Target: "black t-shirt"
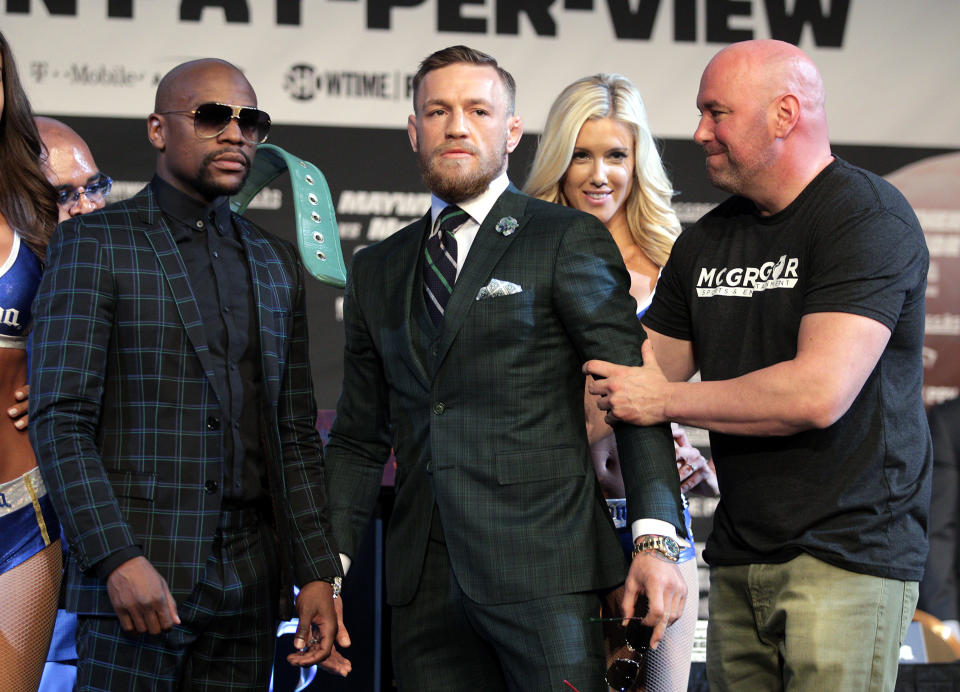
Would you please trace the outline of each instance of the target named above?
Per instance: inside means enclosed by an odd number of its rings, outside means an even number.
[[[704,555],[711,565],[783,562],[803,552],[850,571],[913,581],[921,578],[927,547],[925,532],[929,501],[930,441],[921,398],[924,306],[928,253],[917,218],[903,196],[885,180],[836,158],[783,212],[761,217],[752,201],[734,195],[679,236],[657,286],[654,300],[643,322],[656,331],[692,343],[702,380],[727,380],[795,357],[800,318],[816,311],[853,313],[879,321],[891,330],[890,342],[849,410],[832,426],[783,437],[753,437],[710,433],[722,493]]]

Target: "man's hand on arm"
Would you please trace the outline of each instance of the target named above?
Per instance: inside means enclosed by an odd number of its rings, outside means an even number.
[[[107,582],[108,595],[124,630],[130,632],[158,634],[180,624],[176,603],[164,579],[145,557],[139,556],[123,562],[108,575]]]
[[[618,366],[601,361],[587,361],[584,372],[604,379],[590,383],[590,392],[600,395],[600,408],[607,411],[607,419],[642,425],[669,420],[730,434],[747,435],[791,435],[805,430],[829,427],[847,411],[875,367],[889,340],[890,330],[879,321],[853,313],[825,312],[807,314],[801,319],[795,357],[730,379],[699,382],[669,382],[657,366],[657,358],[665,362],[675,357],[662,349],[662,337],[649,330],[652,338],[643,344],[644,365],[639,367]],[[656,358],[648,345],[652,339],[657,350]],[[667,376],[674,380],[674,374],[667,368]]]
[[[667,421],[666,407],[671,385],[661,370],[654,354],[651,342],[648,338],[642,346],[643,365],[634,367],[618,365],[604,361],[592,360],[584,363],[583,372],[594,377],[588,381],[587,389],[592,394],[598,396],[597,405],[602,411],[606,411],[606,421],[611,424],[621,421],[643,426],[653,425]]]
[[[646,625],[653,627],[650,644],[651,648],[656,649],[665,632],[666,627],[676,621],[682,613],[687,595],[686,584],[676,563],[669,561],[654,551],[643,551],[633,557],[625,584],[621,606],[624,619],[622,624],[626,626],[628,619],[634,616],[637,599],[640,594],[645,595],[649,604],[648,611],[642,622]]]

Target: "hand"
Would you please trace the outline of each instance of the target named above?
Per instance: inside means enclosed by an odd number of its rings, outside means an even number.
[[[656,649],[665,632],[666,627],[676,621],[682,614],[687,594],[687,587],[677,564],[665,560],[652,551],[646,551],[633,558],[625,584],[621,607],[624,619],[621,624],[626,627],[629,618],[634,616],[638,594],[646,595],[649,605],[648,612],[641,622],[653,628],[650,643],[650,649]]]
[[[584,409],[588,442],[591,446],[605,438],[613,435],[613,431],[609,423],[605,422],[605,413],[599,409],[598,404],[599,397],[592,395],[588,390],[588,386],[590,382],[590,378],[586,378],[584,396]]]
[[[347,648],[352,644],[347,629],[343,622],[343,596],[334,599],[334,603],[337,616],[338,631],[337,632],[336,643],[329,657],[320,663],[320,666],[328,672],[345,677],[352,671],[352,663],[342,655],[338,649]]]
[[[7,409],[7,414],[13,421],[13,425],[20,431],[26,430],[28,423],[28,414],[27,416],[28,405],[29,385],[24,385],[15,390],[14,395],[17,403]]]
[[[712,459],[708,460],[698,453],[695,459],[678,459],[677,463],[681,482],[681,492],[707,497],[719,497],[720,493],[714,464]]]
[[[681,483],[681,491],[685,493],[691,492],[708,497],[719,497],[719,491],[716,473],[712,460],[705,459],[697,449],[691,445],[684,428],[675,423],[671,423],[677,457],[677,465]]]
[[[588,381],[587,389],[591,394],[599,395],[598,407],[606,412],[605,421],[611,424],[621,421],[642,426],[658,424],[667,421],[666,406],[670,384],[660,369],[655,357],[651,343],[648,338],[642,345],[643,366],[624,366],[597,360],[587,361],[583,367],[583,373],[594,376],[594,381]]]
[[[126,561],[113,570],[107,578],[107,588],[109,597],[124,630],[130,632],[158,634],[180,624],[176,603],[164,579],[145,557],[139,556]]]
[[[318,663],[318,666],[327,672],[342,677],[346,677],[352,670],[352,663],[342,655],[335,645],[329,657]]]
[[[287,661],[292,665],[303,667],[311,666],[331,656],[337,631],[337,616],[332,595],[333,585],[317,579],[302,586],[296,600],[296,608],[299,621],[293,644],[298,651],[287,656]]]

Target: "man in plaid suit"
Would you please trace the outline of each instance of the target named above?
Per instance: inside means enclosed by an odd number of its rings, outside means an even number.
[[[599,594],[626,580],[623,614],[632,616],[638,592],[647,593],[655,641],[682,610],[686,588],[676,566],[652,551],[638,551],[627,573],[623,552],[596,484],[585,432],[582,362],[602,354],[619,363],[639,363],[643,335],[628,288],[629,278],[610,233],[592,216],[522,195],[506,179],[507,156],[518,144],[523,125],[514,112],[514,79],[489,56],[461,45],[429,55],[414,78],[414,112],[407,130],[433,196],[431,211],[393,236],[354,255],[343,305],[346,336],[343,390],[325,455],[332,528],[347,559],[354,557],[378,493],[383,465],[393,447],[397,457],[396,498],[386,541],[387,598],[392,606],[393,665],[400,691],[561,690],[566,679],[582,692],[605,690],[602,627],[589,619],[600,612]],[[672,435],[666,427],[616,426],[631,521],[637,536],[657,533],[668,540],[684,533]],[[456,249],[443,237],[458,274],[439,282],[425,281],[425,271],[444,271],[444,258],[431,252],[433,236],[452,232]],[[460,228],[447,230],[445,218],[460,215]],[[453,285],[448,297],[438,293],[445,283]]]
[[[244,76],[231,64],[209,58],[179,65],[161,80],[147,136],[158,153],[155,179],[133,198],[61,224],[52,238],[37,304],[31,384],[31,438],[71,549],[67,570],[67,609],[78,612],[78,688],[91,690],[264,689],[270,674],[277,618],[288,615],[292,583],[300,587],[295,610],[301,621],[290,662],[310,666],[330,653],[336,630],[331,584],[341,570],[327,526],[322,461],[308,359],[302,275],[294,249],[230,211],[227,196],[241,189],[258,144],[266,137],[270,119],[256,108],[256,95]]]

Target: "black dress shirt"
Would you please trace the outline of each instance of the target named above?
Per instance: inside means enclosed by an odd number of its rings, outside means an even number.
[[[235,508],[268,501],[267,478],[261,447],[259,405],[262,400],[261,359],[257,315],[247,257],[238,229],[233,223],[227,197],[219,197],[209,204],[203,204],[155,176],[151,184],[184,262],[204,326],[218,391],[223,393],[221,426],[224,434],[224,462],[221,488],[226,508]]]
[[[207,205],[196,200],[154,175],[151,186],[183,260],[205,329],[217,389],[221,396],[222,418],[207,421],[208,425],[218,425],[223,432],[222,478],[208,480],[205,492],[223,492],[223,509],[264,508],[269,506],[268,480],[262,452],[260,406],[262,401],[261,356],[256,308],[245,248],[232,218],[227,197],[219,197]],[[142,546],[136,545],[114,552],[97,565],[97,574],[105,580],[115,568],[128,560],[143,555]]]

